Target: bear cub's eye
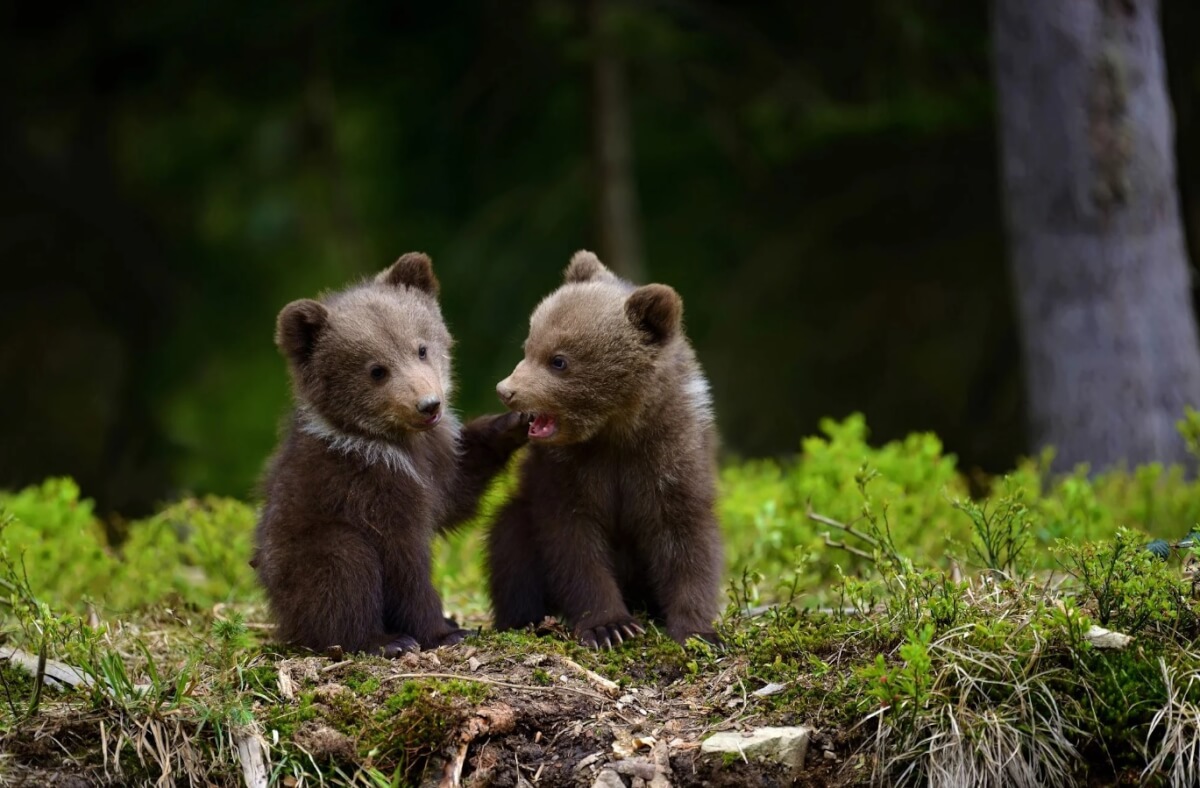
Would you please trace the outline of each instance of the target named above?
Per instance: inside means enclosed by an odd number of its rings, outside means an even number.
[[[561,371],[567,369],[567,361],[563,355],[557,355],[552,357],[549,364],[556,370]]]
[[[418,355],[421,360],[426,359],[427,355],[427,349],[425,345],[420,345],[418,351]]]
[[[369,370],[370,377],[375,381],[379,382],[383,380],[387,377],[388,371],[386,368],[377,364],[371,366]]]

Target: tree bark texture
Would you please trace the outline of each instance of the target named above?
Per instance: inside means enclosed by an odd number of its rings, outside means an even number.
[[[633,156],[624,64],[613,39],[606,31],[605,16],[608,0],[589,0],[587,5],[588,21],[593,50],[592,69],[592,156],[600,256],[618,275],[642,284],[644,273],[636,191],[633,170]]]
[[[1093,472],[1120,464],[1187,461],[1185,446],[1175,427],[1186,406],[1200,400],[1200,358],[1176,182],[1173,113],[1168,96],[1157,0],[994,0],[992,11],[994,67],[999,99],[999,138],[1009,246],[1021,328],[1032,441],[1037,446],[1054,445],[1058,470],[1089,462]]]

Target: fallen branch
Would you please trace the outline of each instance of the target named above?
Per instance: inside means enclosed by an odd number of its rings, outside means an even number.
[[[446,766],[444,771],[442,780],[439,784],[439,788],[459,788],[461,785],[461,778],[468,749],[468,743],[462,743],[458,747],[454,757]]]
[[[618,684],[592,671],[565,657],[561,657],[561,662],[586,678],[588,682],[607,693],[615,697],[620,694],[620,688]]]
[[[94,681],[81,670],[70,665],[46,658],[44,654],[37,655],[15,648],[0,648],[0,660],[6,660],[35,677],[41,677],[42,682],[53,688],[61,689],[64,684],[71,687],[86,686],[91,687]]]

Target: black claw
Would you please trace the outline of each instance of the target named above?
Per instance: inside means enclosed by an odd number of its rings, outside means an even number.
[[[619,645],[623,644],[624,640],[622,636],[620,626],[615,626],[609,629],[611,639],[614,641],[615,645]]]

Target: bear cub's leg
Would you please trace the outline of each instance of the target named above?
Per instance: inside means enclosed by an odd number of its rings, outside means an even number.
[[[336,550],[314,554],[305,551],[293,556],[284,572],[270,572],[267,587],[273,613],[284,641],[320,652],[338,646],[345,652],[370,652],[393,656],[419,647],[418,639],[407,633],[389,630],[385,625],[384,573],[375,550],[353,537],[342,539]],[[290,571],[292,566],[309,567],[304,573]]]
[[[538,625],[550,612],[547,606],[544,582],[545,572],[535,539],[528,504],[519,497],[510,501],[504,506],[487,535],[487,558],[489,589],[493,609],[494,627],[500,631]]]

